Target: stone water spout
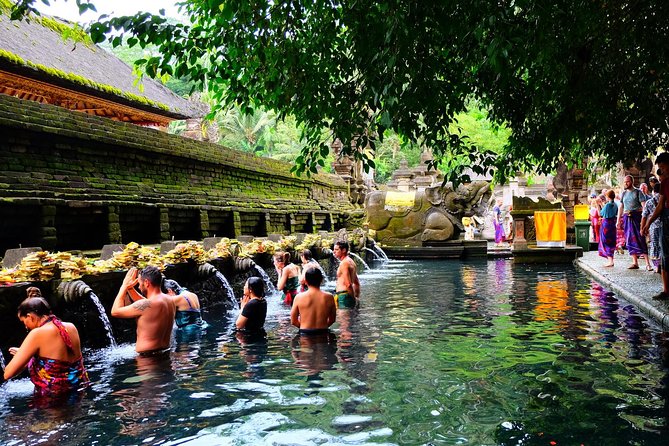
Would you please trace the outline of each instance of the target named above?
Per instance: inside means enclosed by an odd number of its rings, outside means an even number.
[[[240,273],[244,273],[248,272],[256,267],[256,263],[250,258],[239,257],[235,257],[234,262],[234,268],[235,272]]]
[[[205,280],[213,276],[215,276],[218,280],[225,291],[230,302],[232,302],[236,307],[239,305],[237,300],[235,297],[234,292],[229,282],[225,276],[215,267],[209,263],[204,263],[197,268],[196,274],[199,279]]]
[[[91,287],[81,280],[77,280],[73,281],[60,283],[57,290],[59,295],[63,297],[66,302],[71,303],[77,302],[81,299],[87,297],[93,302],[99,314],[100,320],[104,327],[104,328],[111,347],[116,347],[117,343],[114,337],[111,324],[103,306],[98,297],[93,291]]]

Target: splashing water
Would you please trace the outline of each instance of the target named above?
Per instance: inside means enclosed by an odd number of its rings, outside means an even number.
[[[374,249],[374,251],[379,253],[383,258],[385,262],[389,261],[389,259],[385,252],[375,243],[372,245],[372,249]]]
[[[235,304],[235,308],[239,308],[239,303],[234,294],[234,292],[226,277],[219,271],[216,271],[215,275],[220,282],[228,296],[229,300]]]
[[[0,367],[2,370],[4,372],[6,365],[4,357],[1,351],[0,352]]]
[[[117,347],[117,343],[113,335],[112,328],[110,321],[106,314],[105,310],[100,301],[98,297],[92,290],[89,294],[90,299],[94,304],[98,311],[102,322],[106,332],[107,337],[111,347]]]
[[[268,295],[272,295],[277,293],[277,289],[271,281],[265,270],[258,265],[254,263],[252,267],[261,278],[263,279]]]
[[[368,264],[358,255],[352,252],[349,252],[348,254],[356,259],[358,259],[362,264],[365,268],[367,270],[371,269],[370,268]]]
[[[364,250],[370,252],[374,255],[374,260],[383,260],[379,254],[375,251],[369,248],[366,248],[365,246]]]

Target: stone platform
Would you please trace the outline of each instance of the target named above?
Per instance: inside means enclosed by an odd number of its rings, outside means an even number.
[[[583,255],[583,250],[581,247],[568,245],[564,248],[543,248],[531,247],[523,249],[512,248],[513,263],[570,263]]]
[[[487,242],[483,240],[466,241],[462,240],[452,240],[454,241],[435,242],[431,242],[429,246],[383,246],[383,250],[389,258],[394,259],[456,259],[478,257],[486,257],[487,253]]]

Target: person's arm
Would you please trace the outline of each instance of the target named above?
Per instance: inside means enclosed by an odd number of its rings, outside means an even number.
[[[236,321],[236,328],[239,329],[243,329],[245,328],[248,321],[248,317],[244,314],[244,309],[245,307],[248,303],[250,299],[250,296],[243,296],[242,300],[240,303],[240,313]]]
[[[111,316],[119,318],[135,318],[140,316],[146,309],[150,307],[150,301],[147,299],[141,299],[134,302],[130,305],[125,306],[125,297],[129,290],[136,285],[138,281],[136,268],[131,268],[127,273],[116,297],[111,310]]]
[[[360,285],[357,273],[352,267],[352,271],[351,284],[354,292],[354,296],[357,300],[358,299],[360,295]]]
[[[331,301],[331,302],[329,306],[329,314],[327,320],[328,327],[332,325],[336,320],[336,316],[337,312],[336,310],[336,306],[334,302],[334,297],[332,294],[326,293],[329,299],[330,297]]]
[[[36,355],[39,349],[37,338],[38,334],[34,330],[28,333],[28,334],[19,348],[13,347],[9,349],[10,354],[14,355],[10,362],[6,366],[4,372],[4,379],[7,380],[19,374],[26,366],[32,357]]]
[[[299,306],[297,302],[299,295],[294,299],[292,310],[291,308],[291,324],[296,327],[298,328],[300,327]]]
[[[648,230],[650,226],[661,214],[663,210],[665,201],[665,197],[661,194],[660,194],[658,199],[658,203],[653,213],[647,220],[645,223],[645,225],[642,223],[641,227],[644,233]]]
[[[134,302],[142,299],[146,299],[146,297],[139,293],[133,285],[133,286],[127,289],[128,296],[132,304]]]
[[[622,195],[621,197],[621,202],[619,206],[618,207],[618,211],[616,219],[616,228],[619,230],[622,224],[623,205],[622,200]]]
[[[288,272],[288,267],[284,266],[281,271],[277,284],[277,290],[283,290],[285,286],[287,280]]]

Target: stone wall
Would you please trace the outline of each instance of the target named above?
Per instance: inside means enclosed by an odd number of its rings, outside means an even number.
[[[335,230],[346,226],[348,214],[355,209],[349,199],[347,186],[338,176],[324,174],[298,178],[290,173],[290,164],[168,134],[162,132],[7,96],[0,95],[0,213],[0,254],[7,248],[37,244],[45,249],[99,249],[104,243],[154,243],[170,239],[200,239],[207,236],[266,235],[270,233],[311,232],[322,230]]]

